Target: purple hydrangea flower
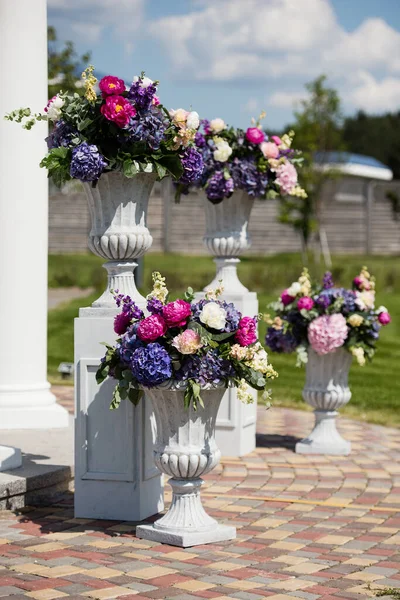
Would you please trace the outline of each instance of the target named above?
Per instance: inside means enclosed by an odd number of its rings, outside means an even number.
[[[334,287],[334,284],[332,274],[332,273],[328,271],[324,274],[323,281],[323,288],[325,289],[329,289]]]
[[[256,197],[261,197],[265,194],[268,183],[268,177],[266,173],[262,173],[258,171],[257,166],[254,160],[246,158],[238,159],[240,158],[235,158],[232,163],[231,168],[231,173],[235,187],[245,190],[249,196]]]
[[[288,331],[284,332],[283,329],[276,329],[273,327],[269,327],[266,335],[265,342],[268,347],[273,351],[279,353],[290,353],[294,351],[297,347],[299,343],[294,336]]]
[[[54,127],[50,134],[46,139],[47,145],[49,149],[61,147],[67,147],[70,145],[72,138],[77,136],[78,134],[74,128],[69,124],[62,120],[58,120],[54,125]]]
[[[140,347],[143,347],[143,342],[137,337],[136,333],[137,329],[137,325],[135,324],[130,327],[125,334],[121,337],[120,341],[116,346],[117,352],[119,356],[121,361],[124,365],[129,366],[132,360],[134,352]]]
[[[158,343],[151,343],[146,346],[137,348],[133,354],[131,361],[131,369],[134,376],[138,383],[149,388],[157,386],[171,378],[173,372],[171,359],[166,349]]]
[[[316,303],[321,307],[325,309],[332,304],[339,298],[343,299],[343,303],[341,308],[341,312],[347,314],[356,310],[356,306],[355,302],[356,296],[354,291],[343,288],[333,288],[325,289],[315,298]]]
[[[192,147],[189,147],[184,149],[180,156],[181,157],[182,165],[184,170],[183,174],[178,182],[185,184],[189,184],[194,182],[199,179],[203,171],[204,166],[202,154],[199,151]]]
[[[212,174],[207,183],[205,189],[207,197],[213,204],[217,204],[223,201],[223,199],[231,196],[234,190],[234,182],[232,178],[226,179],[223,171],[217,171]]]
[[[153,83],[143,88],[142,83],[143,79],[141,76],[137,81],[133,82],[131,86],[127,95],[128,99],[132,101],[137,109],[143,111],[147,111],[152,105],[153,100],[156,94],[157,90],[156,86]]]
[[[181,368],[177,373],[177,378],[184,380],[192,379],[204,386],[208,384],[218,384],[231,377],[234,376],[234,370],[230,361],[219,357],[215,350],[210,350],[203,356],[192,355],[187,357]]]
[[[100,153],[96,145],[90,145],[86,142],[84,142],[72,150],[72,158],[70,168],[70,176],[85,182],[97,181],[107,164],[106,160]]]
[[[199,317],[204,305],[210,302],[215,302],[225,309],[226,313],[226,323],[225,327],[223,331],[226,333],[231,333],[235,332],[238,328],[239,322],[242,317],[242,315],[235,307],[233,303],[228,303],[224,301],[203,299],[195,303],[191,304],[193,319],[201,324]]]
[[[204,148],[206,145],[206,141],[203,135],[199,132],[198,131],[195,135],[195,145],[199,148]]]
[[[169,125],[168,119],[160,109],[154,106],[146,112],[138,112],[136,116],[131,119],[127,127],[127,131],[129,135],[129,141],[144,142],[153,150],[158,150],[165,137],[165,132]]]

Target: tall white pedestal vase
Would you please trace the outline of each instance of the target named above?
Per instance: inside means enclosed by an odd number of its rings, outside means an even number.
[[[351,443],[343,439],[335,427],[339,409],[349,402],[351,394],[348,384],[348,375],[352,360],[352,355],[342,348],[324,355],[318,355],[311,347],[308,351],[308,362],[306,366],[306,382],[303,391],[303,399],[314,408],[315,418],[315,427],[309,436],[296,444],[296,452],[304,454],[317,454],[348,455],[351,450]]]
[[[221,525],[206,513],[200,499],[200,489],[203,482],[201,476],[211,471],[219,462],[221,454],[216,443],[214,435],[218,410],[224,393],[224,388],[216,388],[202,391],[204,408],[199,405],[195,411],[191,403],[188,409],[184,407],[184,386],[167,381],[163,386],[149,390],[145,393],[153,405],[157,427],[157,436],[154,448],[154,460],[159,470],[172,477],[169,481],[173,491],[172,503],[167,513],[152,525],[140,525],[135,533],[138,537],[168,544],[184,547],[232,539],[236,538],[236,529],[231,526]]]
[[[117,172],[102,175],[95,187],[85,184],[92,224],[89,236],[89,246],[92,251],[106,260],[105,267],[108,272],[108,283],[105,292],[88,308],[81,308],[75,323],[76,402],[75,455],[75,513],[77,517],[125,520],[141,520],[163,509],[163,494],[162,479],[151,458],[155,421],[149,402],[143,400],[138,407],[133,407],[128,400],[118,411],[110,412],[109,407],[112,397],[113,386],[110,380],[98,386],[94,377],[105,349],[99,342],[115,343],[113,325],[114,318],[118,311],[110,290],[119,289],[120,293],[129,294],[143,309],[145,300],[136,289],[133,272],[137,264],[136,259],[144,254],[151,246],[152,238],[146,225],[147,205],[156,176],[152,173],[143,173],[129,179]]]
[[[203,292],[196,295],[197,300],[204,297],[204,293],[210,288],[216,288],[221,280],[224,290],[221,299],[234,303],[237,309],[245,316],[254,316],[258,314],[259,308],[257,294],[248,290],[239,280],[237,272],[237,267],[240,262],[239,256],[251,246],[248,230],[249,220],[254,201],[246,192],[236,191],[230,197],[217,204],[210,203],[203,191],[202,195],[206,218],[206,232],[203,239],[208,250],[215,257],[216,269],[216,274],[212,282],[205,288]],[[225,393],[217,419],[216,432],[216,440],[223,456],[242,456],[251,452],[256,448],[257,391],[253,390],[254,403],[246,405],[238,401],[236,388],[230,388]]]

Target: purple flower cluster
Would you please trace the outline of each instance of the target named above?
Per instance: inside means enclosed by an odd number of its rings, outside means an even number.
[[[72,158],[70,166],[70,174],[72,178],[78,179],[84,182],[88,182],[97,181],[107,164],[106,160],[100,153],[96,145],[90,145],[86,142],[84,142],[72,150]]]
[[[224,198],[229,198],[232,194],[234,190],[234,182],[232,178],[226,178],[223,171],[215,171],[215,173],[209,178],[205,189],[207,197],[212,203],[217,204],[223,201]]]
[[[78,135],[76,131],[71,125],[67,123],[62,120],[58,120],[54,125],[54,127],[50,134],[46,139],[48,149],[51,149],[61,147],[68,147],[71,143],[72,138]]]
[[[121,360],[121,362],[128,366],[130,366],[134,353],[139,347],[143,347],[143,342],[136,336],[137,325],[135,324],[131,326],[121,338],[119,343],[117,345],[117,352]]]
[[[173,372],[171,359],[166,349],[158,343],[150,343],[146,346],[137,348],[133,354],[130,362],[133,375],[139,384],[149,388],[157,386],[171,378]]]
[[[186,147],[180,155],[184,172],[180,179],[180,183],[185,184],[189,184],[194,182],[199,179],[203,171],[204,166],[202,154],[199,151],[192,147]]]
[[[163,306],[164,306],[162,302],[156,298],[150,298],[147,302],[147,310],[152,314],[157,314],[161,315],[163,311]]]
[[[154,106],[150,108],[147,112],[138,112],[136,116],[131,119],[127,127],[130,141],[141,142],[145,142],[153,150],[158,150],[165,137],[165,132],[169,125],[168,119],[166,118],[161,109]],[[142,89],[149,89],[147,88],[139,88]]]
[[[332,274],[332,273],[328,271],[324,274],[323,279],[323,288],[325,289],[329,289],[334,287],[334,284]]]
[[[277,329],[273,327],[269,327],[266,334],[265,343],[272,351],[280,353],[290,353],[294,351],[299,344],[298,340],[294,336],[294,335],[288,331],[284,332],[284,329]]]
[[[195,145],[199,148],[204,148],[206,145],[206,141],[204,136],[199,132],[198,131],[195,135]]]
[[[220,357],[215,350],[210,350],[203,356],[189,356],[184,362],[181,368],[177,373],[177,378],[183,380],[192,379],[203,386],[209,384],[218,384],[234,375],[234,371],[230,361]]]
[[[326,309],[338,299],[342,299],[343,302],[341,311],[342,310],[343,314],[347,314],[356,310],[356,306],[355,302],[356,296],[354,291],[343,288],[337,288],[331,287],[321,291],[321,292],[315,299],[316,302],[321,308]]]
[[[239,188],[244,190],[252,197],[261,197],[264,195],[268,185],[268,177],[266,173],[262,173],[258,171],[257,166],[254,160],[247,158],[235,158],[231,167],[231,174],[234,182],[235,188]]]
[[[137,81],[133,82],[129,90],[128,95],[128,99],[132,101],[135,105],[138,110],[146,111],[152,106],[153,100],[156,94],[157,90],[156,86],[153,83],[149,85],[144,87],[142,84],[143,79],[141,76]]]

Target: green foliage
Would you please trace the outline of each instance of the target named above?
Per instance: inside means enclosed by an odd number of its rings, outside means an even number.
[[[58,49],[56,29],[50,25],[48,28],[48,73],[49,81],[53,82],[48,86],[48,98],[51,98],[62,90],[64,92],[74,92],[83,93],[84,88],[77,88],[76,84],[79,79],[80,73],[83,69],[83,65],[87,64],[90,59],[90,51],[79,57],[76,52],[72,41],[67,41],[62,49]]]
[[[66,182],[71,179],[69,172],[72,150],[65,147],[53,148],[40,162],[40,167],[48,169],[48,177],[51,177],[56,185],[60,187]]]

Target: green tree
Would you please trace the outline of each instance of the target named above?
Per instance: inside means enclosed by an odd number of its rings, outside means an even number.
[[[299,172],[300,183],[308,195],[306,199],[286,197],[280,204],[280,221],[291,224],[296,231],[300,233],[306,253],[314,236],[318,239],[318,246],[323,248],[325,260],[329,263],[329,253],[324,232],[321,228],[321,204],[322,190],[327,181],[335,175],[331,171],[322,170],[321,166],[324,162],[328,151],[342,149],[342,119],[339,95],[335,89],[327,86],[326,75],[322,75],[305,86],[309,97],[301,101],[299,109],[295,113],[295,121],[289,128],[295,130],[295,147],[302,150],[304,159],[303,165]]]
[[[88,52],[79,57],[76,52],[73,43],[70,41],[65,42],[64,48],[58,49],[56,29],[50,25],[48,28],[48,77],[49,81],[48,92],[48,97],[50,98],[57,94],[60,90],[70,92],[74,92],[83,93],[83,89],[75,86],[80,78],[80,73],[85,67],[90,59],[90,53]]]

